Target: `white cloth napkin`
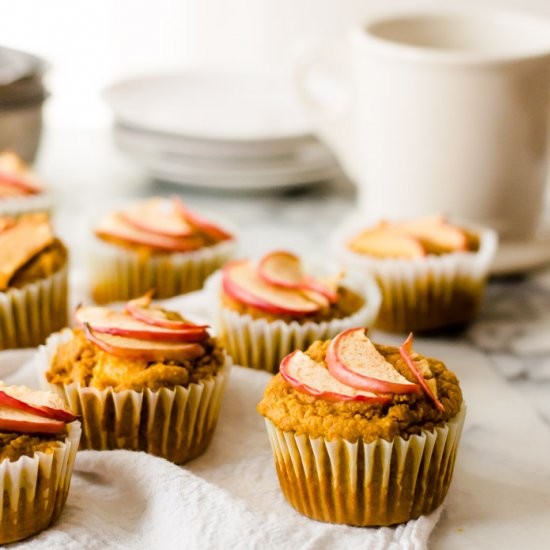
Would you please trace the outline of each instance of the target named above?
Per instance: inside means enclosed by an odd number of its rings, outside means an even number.
[[[234,367],[213,444],[206,454],[183,467],[178,467],[164,460],[146,454],[126,451],[79,451],[67,505],[59,521],[52,527],[28,541],[14,546],[32,549],[62,549],[67,550],[118,548],[170,549],[174,548],[213,549],[241,548],[314,549],[360,548],[370,550],[425,549],[430,534],[440,515],[440,510],[420,519],[395,528],[363,529],[325,524],[302,517],[287,504],[280,490],[263,421],[255,409],[269,378],[268,374],[238,367]],[[33,383],[30,367],[25,367],[26,372],[7,380]]]

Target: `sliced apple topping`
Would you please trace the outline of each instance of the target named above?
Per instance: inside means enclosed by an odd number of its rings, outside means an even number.
[[[10,187],[15,191],[15,195],[39,194],[42,190],[38,184],[35,176],[32,172],[19,156],[14,151],[5,151],[0,154],[0,186],[6,188]]]
[[[120,213],[125,222],[140,230],[168,237],[188,237],[193,234],[193,230],[177,212],[171,202],[161,198],[151,198],[151,199],[134,204]]]
[[[140,246],[146,246],[154,249],[171,252],[186,252],[198,249],[202,246],[202,240],[196,236],[180,237],[162,235],[138,228],[134,225],[128,223],[120,213],[112,213],[103,218],[96,229],[96,233],[99,237],[107,239],[114,239],[128,242]]]
[[[65,407],[63,400],[54,393],[46,391],[37,391],[21,386],[9,386],[0,381],[0,405],[24,411],[40,416],[64,422],[71,422],[79,418]]]
[[[200,330],[207,329],[210,325],[197,325],[184,321],[171,319],[166,311],[159,307],[151,305],[154,292],[153,290],[140,297],[130,301],[125,305],[126,312],[136,319],[152,326],[161,327],[171,329],[176,331],[181,330]]]
[[[51,227],[45,216],[37,215],[29,215],[21,218],[13,225],[8,227],[0,232],[0,290],[4,290],[8,285],[15,272],[37,254],[53,243],[54,237]]]
[[[284,288],[296,289],[305,292],[307,297],[318,302],[321,306],[325,305],[327,300],[331,303],[335,303],[338,299],[338,293],[325,285],[320,281],[311,276],[305,274],[300,259],[295,255],[286,251],[275,251],[263,257],[260,261],[258,267],[259,276],[267,283]]]
[[[413,343],[413,336],[411,332],[406,340],[400,347],[400,354],[426,394],[432,401],[439,410],[443,411],[445,410],[443,405],[437,396],[437,388],[436,384],[431,384],[432,380],[426,380],[425,376],[432,374],[426,360],[416,361],[417,355],[412,349]]]
[[[247,260],[229,262],[224,268],[222,278],[222,286],[225,293],[237,301],[273,314],[284,314],[297,316],[311,314],[319,311],[322,307],[317,303],[307,299],[303,294],[292,289],[273,286],[264,281],[259,275],[255,265]]]
[[[62,432],[65,428],[65,422],[42,416],[23,410],[0,404],[0,430],[32,434],[56,434]]]
[[[383,404],[389,402],[390,398],[354,388],[344,384],[333,377],[323,365],[315,361],[306,354],[300,351],[295,351],[283,359],[280,368],[281,376],[295,389],[307,394],[331,401],[367,401],[371,403]]]
[[[333,339],[327,351],[326,360],[329,372],[342,383],[361,390],[383,393],[395,393],[399,394],[419,392],[419,386],[409,381],[396,370],[378,351],[366,334],[366,328],[352,328],[341,333]]]
[[[468,244],[468,240],[465,231],[457,227],[451,225],[440,215],[436,215],[419,219],[396,224],[396,228],[411,236],[419,239],[422,243],[427,252],[438,254],[447,252],[462,251],[467,250]]]
[[[76,320],[80,325],[88,324],[95,333],[108,334],[119,336],[156,341],[184,342],[188,341],[197,342],[207,339],[209,335],[205,328],[193,325],[186,325],[182,328],[175,329],[149,324],[135,318],[129,314],[100,307],[79,307],[76,311]]]
[[[388,258],[397,258],[412,259],[421,258],[426,255],[424,248],[418,239],[399,232],[393,229],[386,224],[382,224],[376,228],[362,232],[348,242],[349,249],[359,253],[377,257]]]
[[[176,210],[183,219],[190,225],[200,230],[218,240],[229,240],[234,238],[232,234],[228,232],[219,226],[205,219],[188,208],[179,197],[174,197],[173,202]]]
[[[115,356],[131,359],[155,362],[161,362],[169,360],[177,360],[181,361],[195,359],[204,355],[205,351],[203,347],[198,343],[174,343],[151,340],[146,340],[96,332],[86,323],[83,326],[87,339],[96,345],[105,352]]]

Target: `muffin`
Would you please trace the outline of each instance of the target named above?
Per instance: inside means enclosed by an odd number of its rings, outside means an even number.
[[[159,300],[200,289],[208,276],[224,264],[235,254],[236,240],[234,235],[218,224],[205,219],[189,209],[178,199],[151,198],[131,205],[124,209],[107,215],[100,221],[95,230],[96,244],[91,263],[92,296],[99,305],[115,301],[124,301],[139,297],[153,287]]]
[[[439,360],[423,357],[412,350],[412,336],[399,348],[371,343],[363,327],[345,331],[330,341],[317,341],[304,352],[295,351],[282,361],[280,373],[269,382],[258,410],[265,418],[281,488],[288,502],[299,512],[315,520],[358,526],[384,526],[402,523],[433,511],[443,502],[450,484],[465,413],[460,386],[456,376]]]
[[[494,231],[479,227],[455,225],[438,215],[413,220],[396,222],[383,221],[372,227],[365,229],[362,222],[352,219],[332,238],[332,247],[339,259],[347,268],[371,274],[375,277],[382,290],[382,304],[376,327],[383,330],[395,332],[430,331],[463,326],[474,318],[480,309],[487,277],[497,246],[497,237]]]
[[[332,337],[347,328],[355,326],[372,326],[377,315],[381,299],[380,292],[374,280],[366,278],[359,282],[341,273],[332,273],[326,276],[313,275],[306,272],[299,257],[287,251],[275,251],[266,255],[258,261],[242,260],[231,262],[206,285],[215,294],[219,304],[216,314],[219,332],[229,353],[237,364],[276,373],[282,358],[296,348],[304,349],[316,340]]]
[[[40,184],[37,177],[18,155],[14,151],[7,150],[0,152],[0,215],[14,216],[34,212],[49,212],[51,208],[51,200]]]
[[[126,449],[147,452],[167,459],[177,464],[182,464],[202,454],[207,448],[212,438],[219,413],[223,391],[229,376],[231,361],[204,325],[196,325],[175,313],[151,304],[151,296],[147,295],[127,303],[124,312],[100,307],[78,307],[75,317],[80,326],[74,330],[66,329],[51,336],[38,353],[37,363],[41,379],[62,396],[72,410],[82,418],[81,449]]]
[[[68,253],[61,241],[55,237],[47,217],[44,213],[22,215],[16,218],[10,217],[0,217],[0,350],[15,348],[34,347],[44,342],[47,336],[67,324],[67,273]]]
[[[8,386],[0,381],[0,482],[3,489],[3,505],[0,509],[0,544],[5,544],[27,538],[49,527],[61,514],[68,494],[75,456],[77,451],[81,432],[80,424],[58,396],[50,392],[35,391],[21,386]]]

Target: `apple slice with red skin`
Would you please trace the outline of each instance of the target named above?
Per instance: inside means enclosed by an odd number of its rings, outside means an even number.
[[[330,374],[343,383],[357,389],[380,393],[392,393],[399,394],[420,392],[419,386],[409,381],[396,370],[378,351],[366,334],[366,328],[352,328],[341,333],[332,340],[327,351],[326,360]]]
[[[0,404],[0,430],[14,432],[30,434],[56,434],[62,432],[65,428],[66,424],[62,421],[37,415],[25,410],[11,407],[4,404]]]
[[[426,251],[419,240],[411,236],[402,233],[391,227],[387,224],[382,224],[376,228],[365,231],[351,239],[348,243],[348,247],[352,250],[358,253],[382,258],[392,258],[415,259],[426,256]]]
[[[159,341],[182,342],[197,342],[209,338],[208,332],[203,328],[193,326],[178,330],[150,325],[136,319],[129,314],[100,307],[78,307],[75,316],[77,322],[82,325],[86,323],[97,333],[124,336],[131,338]]]
[[[173,197],[173,200],[176,210],[187,223],[197,228],[207,234],[218,240],[230,240],[234,238],[232,234],[226,231],[219,226],[205,219],[188,208],[179,197]]]
[[[112,238],[131,243],[140,246],[145,246],[163,251],[174,252],[187,252],[199,249],[202,245],[201,239],[196,237],[186,237],[178,238],[160,235],[141,230],[126,222],[119,212],[105,216],[96,229],[96,235],[107,239]]]
[[[468,247],[468,240],[465,231],[448,223],[441,215],[436,215],[415,220],[403,222],[396,224],[397,228],[407,234],[420,240],[426,249],[430,252],[440,253],[443,252],[466,251]]]
[[[152,362],[160,362],[168,360],[183,361],[197,358],[202,356],[205,352],[204,348],[198,343],[170,343],[147,340],[143,340],[108,334],[103,334],[95,332],[86,322],[83,326],[87,339],[93,343],[108,354],[129,359],[140,360]]]
[[[60,397],[50,392],[44,391],[37,391],[21,386],[8,386],[0,381],[0,404],[48,418],[65,422],[71,422],[79,418],[64,406],[65,404]]]
[[[143,296],[132,300],[126,304],[125,309],[135,319],[152,326],[167,328],[175,331],[182,330],[206,330],[210,325],[198,325],[192,324],[186,321],[180,321],[169,319],[166,313],[161,308],[155,307],[151,307],[152,297],[155,290],[151,290]]]
[[[280,366],[280,372],[285,381],[295,389],[304,393],[330,401],[364,401],[375,404],[384,404],[390,402],[391,398],[356,389],[343,384],[333,377],[323,365],[315,361],[303,352],[296,350],[283,359]]]
[[[43,190],[36,184],[34,175],[25,163],[14,151],[9,150],[0,153],[0,182],[4,184],[18,189],[25,194],[39,194]]]
[[[415,377],[426,394],[439,410],[444,411],[445,409],[443,405],[436,395],[433,393],[416,364],[413,358],[414,352],[412,348],[413,344],[413,336],[411,332],[407,339],[400,347],[400,354],[403,359]]]
[[[330,289],[314,278],[305,274],[302,269],[302,265],[299,257],[290,252],[284,251],[275,251],[268,254],[261,259],[258,266],[258,272],[261,278],[268,283],[280,287],[318,293],[325,298],[331,303],[335,303],[338,299],[338,294]]]
[[[176,212],[172,203],[164,199],[158,198],[151,199],[135,204],[119,213],[125,222],[140,230],[164,236],[177,238],[190,236],[194,233],[191,228],[180,215]]]
[[[268,284],[259,277],[256,267],[249,260],[239,260],[230,262],[222,270],[222,288],[227,295],[239,302],[273,314],[300,316],[318,312],[320,308],[319,304],[309,300],[300,293],[292,289],[278,288]]]

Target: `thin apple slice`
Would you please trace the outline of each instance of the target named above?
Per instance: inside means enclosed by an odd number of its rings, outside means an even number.
[[[389,228],[386,224],[374,229],[365,231],[356,236],[348,242],[349,248],[356,252],[376,257],[387,258],[396,258],[413,259],[425,257],[426,253],[422,245],[418,239]]]
[[[338,299],[338,294],[311,276],[306,275],[303,271],[300,258],[290,252],[284,251],[276,251],[268,254],[261,259],[258,265],[258,272],[261,278],[268,283],[279,287],[294,289],[298,289],[308,293],[313,292],[319,294],[331,303],[335,303]],[[309,293],[305,295],[311,297]]]
[[[352,328],[341,333],[332,340],[327,351],[326,359],[329,372],[342,383],[358,389],[380,393],[414,393],[420,390],[419,386],[409,381],[396,370],[378,351],[366,334],[366,328]]]
[[[280,366],[280,372],[285,381],[298,391],[330,401],[366,401],[379,404],[387,403],[392,400],[386,396],[382,396],[356,389],[343,384],[333,377],[323,365],[313,360],[306,354],[298,350],[284,357]]]
[[[56,434],[62,432],[65,428],[66,424],[62,421],[37,415],[30,412],[8,406],[4,404],[0,404],[0,431],[9,431],[30,434]]]
[[[54,242],[54,236],[50,225],[45,218],[37,216],[28,216],[20,219],[12,226],[0,232],[0,290],[5,289],[8,285],[15,272],[37,254]]]
[[[5,151],[0,154],[0,182],[8,186],[11,186],[20,190],[25,194],[38,194],[43,191],[38,184],[33,173],[17,154],[12,151]]]
[[[165,236],[141,230],[126,222],[120,213],[113,213],[102,219],[99,225],[96,229],[96,235],[102,238],[113,238],[137,245],[145,246],[162,251],[175,252],[186,252],[198,249],[202,246],[202,242],[200,238],[191,236],[179,238]]]
[[[140,230],[163,236],[172,237],[188,237],[193,234],[193,230],[175,210],[171,202],[161,198],[154,198],[138,203],[131,206],[120,213],[125,222]]]
[[[468,240],[465,231],[457,227],[451,225],[440,215],[436,215],[428,217],[396,224],[397,228],[407,234],[420,240],[429,252],[440,253],[458,251],[466,251],[468,247]]]
[[[240,302],[273,314],[278,314],[300,316],[314,313],[320,310],[319,304],[310,301],[297,290],[275,287],[268,284],[259,277],[256,267],[250,262],[246,260],[229,262],[223,269],[222,276],[222,289],[229,296]]]
[[[21,386],[8,386],[4,383],[0,381],[0,404],[48,418],[65,422],[71,422],[79,418],[64,406],[66,405],[60,397],[51,392],[45,391],[37,391]]]
[[[399,348],[401,356],[415,377],[426,394],[433,402],[439,410],[444,411],[444,406],[429,386],[416,362],[413,358],[416,355],[412,348],[413,344],[413,336],[411,332],[407,339]]]
[[[205,352],[204,348],[198,343],[171,343],[148,340],[143,340],[108,334],[103,334],[95,332],[86,322],[83,326],[87,339],[96,345],[105,352],[112,355],[129,359],[141,360],[153,362],[160,362],[169,360],[180,361],[191,360],[202,356]]]
[[[75,316],[78,323],[82,325],[87,323],[95,333],[108,334],[148,340],[178,342],[198,342],[209,338],[208,332],[203,328],[191,325],[183,329],[174,329],[155,326],[143,322],[128,314],[101,307],[78,307]]]
[[[151,290],[143,296],[132,300],[126,304],[125,309],[132,317],[149,325],[166,328],[177,331],[180,330],[202,330],[207,329],[210,325],[197,325],[184,321],[179,321],[170,319],[165,311],[161,307],[151,306],[152,298],[155,291]]]
[[[234,238],[232,234],[226,231],[219,226],[205,219],[188,208],[179,197],[174,197],[173,200],[176,211],[181,215],[186,222],[192,226],[197,228],[207,234],[218,240],[230,240]]]

